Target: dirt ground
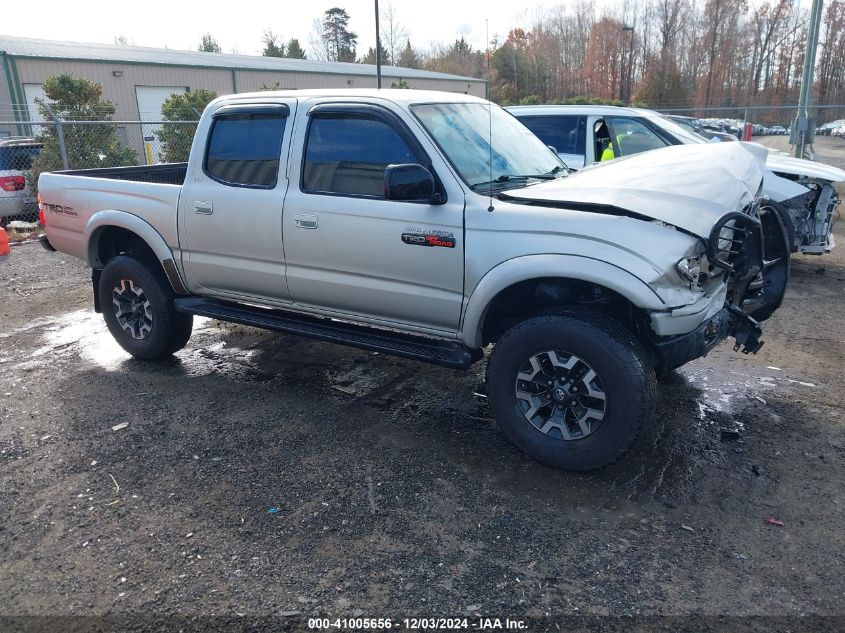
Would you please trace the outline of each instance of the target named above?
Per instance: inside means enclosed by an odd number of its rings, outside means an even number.
[[[527,458],[507,442],[477,395],[483,367],[465,373],[209,320],[198,320],[189,346],[169,362],[153,364],[131,360],[113,341],[91,306],[89,274],[81,262],[31,243],[16,245],[0,274],[0,616],[113,614],[330,617],[485,616],[529,617],[543,629],[558,615],[610,615],[845,616],[845,371],[845,234],[840,223],[835,253],[821,258],[794,256],[790,286],[782,308],[765,325],[766,344],[756,357],[735,353],[727,343],[663,381],[652,427],[623,461],[594,475],[579,475],[552,470]],[[845,161],[845,141],[826,140],[829,158]],[[738,439],[724,440],[722,430],[738,431]]]

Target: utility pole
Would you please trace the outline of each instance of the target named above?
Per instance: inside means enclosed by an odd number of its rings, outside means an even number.
[[[375,20],[376,42],[376,55],[377,77],[377,88],[381,89],[382,85],[381,62],[380,28],[379,25],[379,5],[378,0],[375,0]]]
[[[813,0],[807,36],[806,53],[804,61],[799,100],[798,112],[790,131],[790,141],[794,145],[796,157],[803,158],[808,145],[812,146],[814,135],[814,125],[809,115],[809,108],[811,104],[814,73],[816,56],[823,5],[823,0]]]
[[[625,65],[622,63],[620,82],[620,101],[623,101],[626,105],[630,106],[631,102],[632,79],[633,65],[634,31],[634,27],[626,25],[622,27],[622,32],[630,32],[630,43],[627,61],[627,74],[625,71]]]

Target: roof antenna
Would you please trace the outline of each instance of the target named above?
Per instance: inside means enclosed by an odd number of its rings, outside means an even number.
[[[488,144],[489,154],[488,161],[489,179],[488,184],[489,190],[489,205],[487,211],[494,212],[493,200],[492,157],[493,153],[492,144],[492,108],[489,91],[490,85],[490,51],[489,28],[489,20],[485,17],[486,56],[487,70],[486,95],[488,99],[488,110],[489,132]]]

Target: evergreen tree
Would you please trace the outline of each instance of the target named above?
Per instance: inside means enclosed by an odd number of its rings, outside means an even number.
[[[285,45],[278,42],[278,36],[268,29],[264,33],[263,37],[264,47],[262,54],[263,56],[274,57],[285,57]]]
[[[116,110],[114,103],[102,98],[102,86],[98,83],[66,73],[49,77],[42,85],[46,99],[36,98],[35,102],[42,117],[49,121],[55,116],[58,120],[66,122],[79,121],[104,121],[98,125],[79,125],[63,124],[63,131],[69,167],[75,169],[132,165],[137,163],[137,155],[133,149],[122,145],[119,140],[116,126],[110,122]],[[64,169],[58,137],[55,125],[44,125],[36,138],[42,145],[41,153],[32,166],[31,180],[35,183],[40,172]]]
[[[328,61],[355,62],[356,56],[357,34],[347,29],[350,18],[349,14],[342,8],[335,7],[327,10],[320,24],[315,44],[319,47],[320,54]]]
[[[301,46],[297,38],[291,38],[286,46],[285,57],[291,58],[302,59],[306,59],[306,54],[304,50]]]
[[[370,47],[367,54],[358,61],[363,64],[370,64],[375,65],[377,61],[375,48]],[[385,47],[381,45],[381,61],[382,65],[389,65],[389,54]]]
[[[222,49],[220,45],[216,39],[209,33],[206,33],[202,35],[200,46],[199,44],[198,50],[202,52],[206,52],[221,53]]]
[[[173,94],[163,102],[161,110],[163,121],[198,121],[205,107],[217,96],[215,92],[207,89],[199,89],[190,92]],[[161,156],[164,162],[187,162],[197,125],[196,123],[165,123],[156,133],[162,145]]]
[[[407,40],[406,45],[398,57],[397,66],[408,68],[420,68],[422,64],[421,60],[417,52],[413,49],[409,40]]]

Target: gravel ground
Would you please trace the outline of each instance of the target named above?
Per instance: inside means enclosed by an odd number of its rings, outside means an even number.
[[[171,362],[152,364],[132,360],[118,348],[91,307],[88,273],[80,262],[30,243],[16,246],[0,269],[0,502],[6,512],[0,527],[0,616],[104,616],[158,617],[179,616],[282,616],[272,625],[304,626],[301,616],[526,616],[539,631],[559,615],[845,616],[845,419],[843,409],[845,246],[822,258],[796,256],[785,304],[765,326],[767,344],[756,357],[737,354],[726,344],[662,382],[654,424],[624,460],[594,475],[578,475],[551,470],[525,457],[507,442],[475,391],[481,382],[482,365],[464,373],[208,320],[198,320],[192,340]],[[738,430],[739,439],[724,441],[722,429]],[[23,619],[33,630],[57,624]],[[731,631],[756,620],[732,620]]]

